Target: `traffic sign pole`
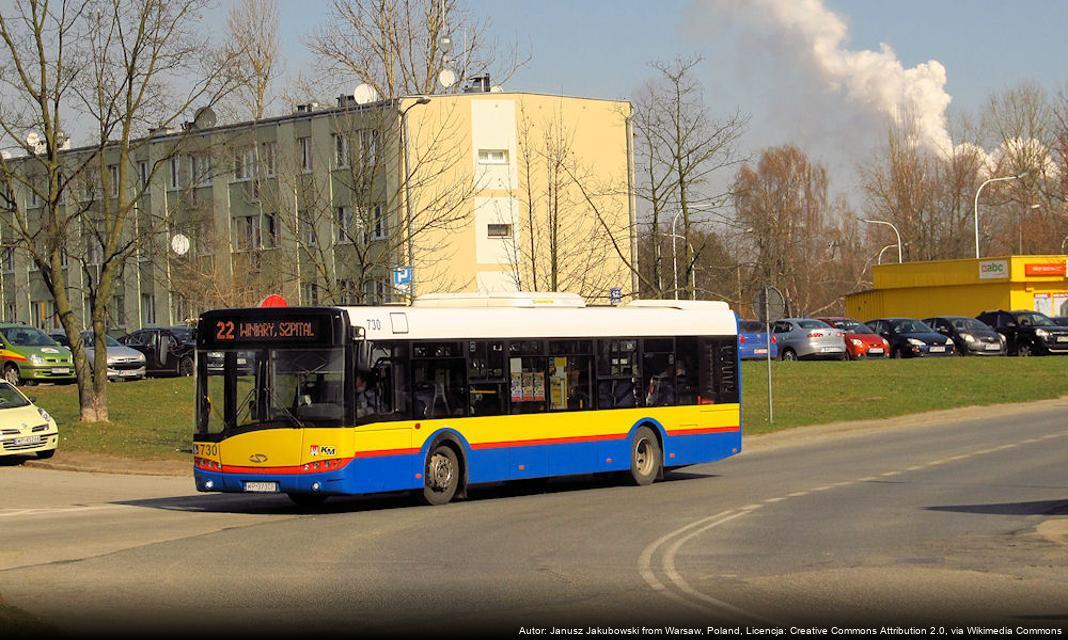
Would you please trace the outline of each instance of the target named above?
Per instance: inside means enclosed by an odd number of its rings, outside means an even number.
[[[768,382],[768,418],[769,424],[773,424],[773,402],[772,379],[771,354],[771,337],[770,292],[767,286],[764,290],[764,298],[765,308],[764,312],[766,325],[767,370]]]

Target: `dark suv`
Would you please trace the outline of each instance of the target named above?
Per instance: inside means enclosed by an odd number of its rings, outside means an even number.
[[[998,310],[981,313],[977,318],[1005,337],[1009,354],[1021,356],[1044,355],[1055,353],[1068,353],[1068,327],[1061,327],[1046,315],[1038,312],[1026,310],[1016,310],[1012,311]]]
[[[174,326],[172,327],[147,327],[130,333],[120,338],[119,342],[144,354],[146,361],[146,372],[148,376],[180,375],[185,377],[194,373],[194,359],[195,341],[193,329],[187,326]]]

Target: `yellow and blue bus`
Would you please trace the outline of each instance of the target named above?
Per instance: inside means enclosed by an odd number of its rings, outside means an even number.
[[[297,504],[317,504],[329,496],[419,490],[429,504],[445,504],[474,484],[615,471],[639,486],[654,482],[666,470],[725,458],[741,451],[740,388],[736,316],[725,303],[696,301],[636,301],[616,307],[588,307],[574,294],[423,295],[410,306],[294,307],[213,310],[200,315],[197,333],[197,413],[193,452],[198,491],[287,493]]]

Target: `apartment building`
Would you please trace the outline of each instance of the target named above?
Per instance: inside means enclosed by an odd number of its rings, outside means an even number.
[[[179,130],[157,130],[133,152],[124,189],[136,206],[124,232],[129,248],[115,295],[107,302],[114,331],[184,322],[207,308],[253,304],[270,293],[281,293],[292,305],[402,303],[412,294],[467,291],[566,290],[606,303],[611,288],[634,292],[634,214],[629,102],[492,90],[483,89],[454,95],[413,96],[358,104],[352,96],[341,96],[335,105],[305,104],[289,115],[219,127],[209,109]],[[104,257],[94,205],[118,194],[118,166],[105,160],[85,170],[65,188],[62,207],[79,211],[64,238],[67,277],[76,312],[88,319],[88,293]],[[46,328],[59,325],[44,281],[13,234],[14,211],[0,221],[4,245],[0,267],[3,321],[22,321]],[[24,188],[12,198],[28,221],[41,214],[43,202]],[[394,284],[394,270],[410,266],[410,283]],[[7,159],[34,171],[30,159]],[[65,151],[74,160],[86,150]]]

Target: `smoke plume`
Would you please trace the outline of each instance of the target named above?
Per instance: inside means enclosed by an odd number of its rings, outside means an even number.
[[[888,121],[898,124],[911,117],[917,143],[937,152],[952,153],[952,141],[946,127],[946,111],[952,97],[945,91],[946,68],[935,59],[906,69],[889,44],[882,44],[878,51],[849,49],[847,22],[825,6],[823,0],[707,0],[693,4],[691,28],[698,29],[703,19],[720,29],[733,28],[749,80],[776,84],[763,88],[772,116],[783,122],[794,122],[802,139],[826,135],[841,142],[880,135]],[[770,63],[770,67],[752,69],[755,59]]]

